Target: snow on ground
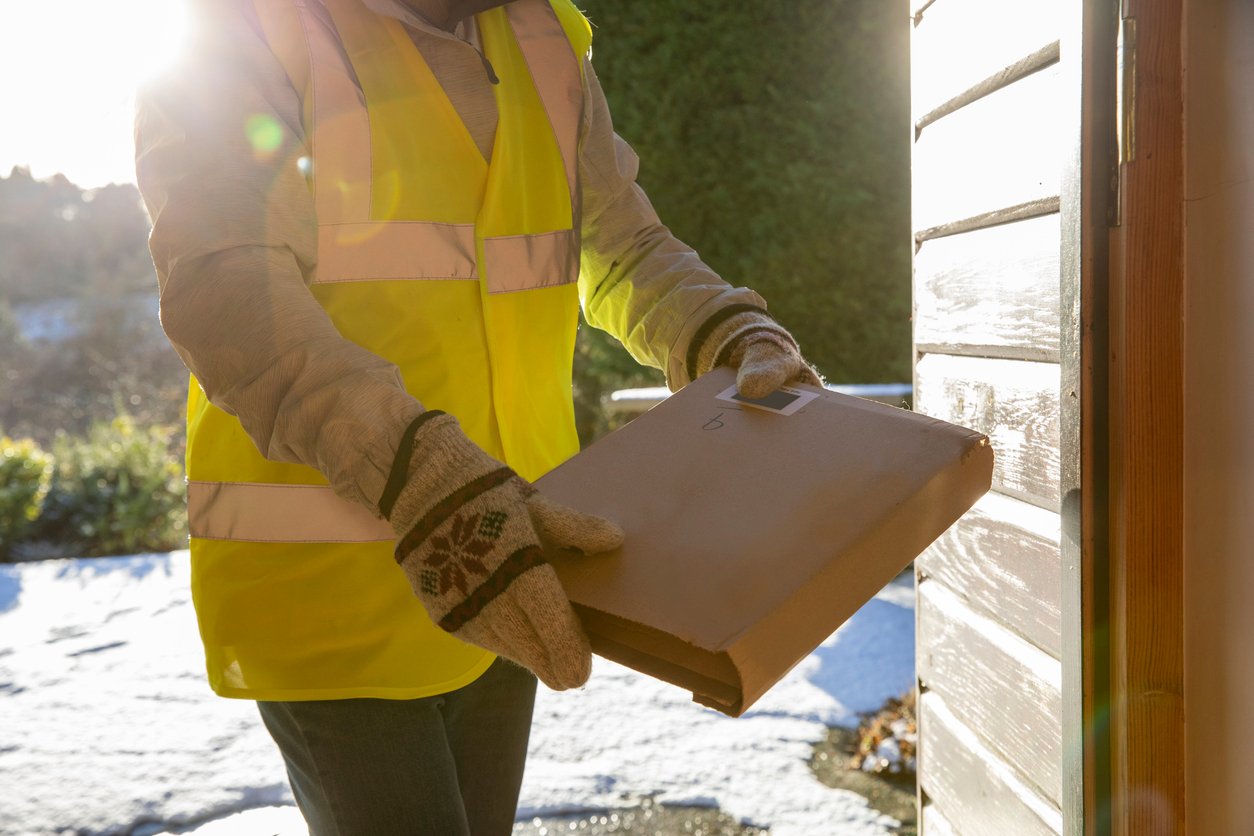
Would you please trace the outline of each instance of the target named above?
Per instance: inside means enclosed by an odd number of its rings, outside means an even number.
[[[55,345],[82,335],[89,316],[89,310],[83,299],[76,297],[63,297],[41,301],[13,304],[12,309],[21,337],[30,343]],[[168,344],[161,329],[152,327],[159,322],[159,297],[155,285],[152,289],[126,294],[113,300],[114,325],[121,331],[128,326],[139,326],[152,345],[168,348]],[[120,317],[126,318],[122,323],[115,320]]]
[[[83,834],[152,834],[198,821],[197,836],[304,833],[280,761],[250,702],[216,699],[206,686],[188,587],[188,554],[179,552],[121,558],[71,560],[0,566],[0,836],[73,832]],[[770,827],[773,834],[886,834],[893,824],[852,793],[825,787],[814,780],[806,762],[825,725],[848,725],[913,683],[913,592],[908,581],[888,587],[738,720],[692,704],[690,694],[600,659],[586,688],[559,694],[541,689],[518,817],[635,806],[643,796],[665,803],[717,806],[743,822]]]

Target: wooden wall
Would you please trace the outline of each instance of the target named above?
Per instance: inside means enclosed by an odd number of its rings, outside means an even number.
[[[989,434],[997,456],[993,491],[917,561],[921,832],[1000,836],[1063,833],[1062,572],[1060,553],[1060,344],[1060,199],[1064,144],[1060,126],[1069,124],[1070,97],[1059,65],[1062,0],[915,0],[912,48],[912,90],[915,130],[913,193],[916,248],[914,285],[915,409]]]
[[[1254,440],[1250,428],[1254,407],[1254,245],[1254,49],[1254,5],[1246,0],[1192,0],[1184,5],[1185,242],[1184,491],[1184,644],[1187,816],[1183,831],[1192,834],[1248,834],[1254,826],[1254,795],[1248,785],[1254,770],[1254,712],[1250,711],[1254,680],[1254,656],[1249,643],[1254,631],[1254,608],[1248,603],[1254,580]]]

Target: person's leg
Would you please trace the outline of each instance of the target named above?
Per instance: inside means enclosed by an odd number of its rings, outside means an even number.
[[[284,757],[293,792],[313,836],[452,836],[479,835],[467,822],[442,712],[445,696],[414,700],[359,699],[300,702],[258,702],[261,716]]]
[[[529,670],[499,658],[475,683],[449,695],[443,707],[449,743],[456,766],[459,786],[471,833],[475,836],[507,836],[512,830],[524,770],[536,688],[536,678]]]

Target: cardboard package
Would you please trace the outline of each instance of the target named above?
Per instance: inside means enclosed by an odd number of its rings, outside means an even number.
[[[537,486],[550,498],[620,522],[628,536],[621,551],[601,556],[559,555],[553,561],[598,654],[691,691],[696,701],[737,717],[909,564],[989,489],[994,455],[984,435],[922,415],[807,386],[787,387],[756,406],[735,400],[734,373],[718,368],[539,479]]]

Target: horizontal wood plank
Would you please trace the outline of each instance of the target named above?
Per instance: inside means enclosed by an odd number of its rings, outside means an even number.
[[[916,122],[925,114],[1060,38],[1062,6],[1057,0],[938,0],[917,15],[911,43],[912,80],[912,105]]]
[[[1061,139],[1063,101],[1060,70],[1056,65],[995,92],[925,127],[914,144],[913,173],[914,231],[923,230],[1013,206],[1059,196],[1064,144]]]
[[[925,241],[964,233],[1001,225],[1059,213],[1061,204],[1060,197],[1055,196],[1030,201],[1017,205],[943,223],[937,226],[917,230],[914,235],[916,247]]]
[[[1060,454],[1059,403],[1060,369],[1057,364],[934,354],[925,354],[917,361],[915,377],[915,410],[989,435],[996,456],[992,483],[995,489],[1056,512],[1059,505]]]
[[[1061,659],[1062,569],[1060,555],[1061,515],[996,493],[989,493],[918,558],[915,566],[921,578],[938,580],[957,593],[973,610],[1000,623],[1056,659]]]
[[[1060,42],[1055,42],[1040,49],[963,92],[929,112],[918,117],[915,122],[915,133],[916,137],[923,128],[956,111],[1031,74],[1058,63],[1061,52]]]
[[[923,242],[915,257],[915,287],[914,340],[926,350],[1058,362],[1060,343],[1060,224],[1058,214]]]
[[[935,803],[925,803],[922,807],[920,815],[920,824],[919,833],[923,836],[959,836],[958,832],[952,826]]]
[[[957,718],[938,694],[926,692],[920,696],[920,779],[923,791],[945,814],[954,831],[965,836],[1058,836],[1062,831],[1062,817],[1057,807],[1041,797],[1025,784]]]
[[[917,607],[919,651],[917,664],[920,683],[955,708],[984,744],[1045,798],[1059,805],[1062,791],[1061,686],[1061,663],[988,618],[975,612],[938,580],[925,580],[919,584]]]

